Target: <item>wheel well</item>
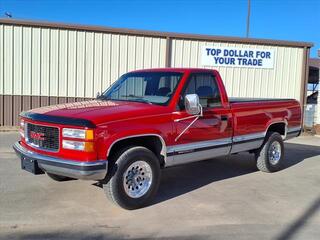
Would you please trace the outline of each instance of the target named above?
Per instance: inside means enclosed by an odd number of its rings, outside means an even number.
[[[117,141],[116,143],[112,145],[110,151],[109,149],[109,154],[108,159],[112,160],[115,155],[123,148],[129,146],[141,146],[145,147],[150,150],[156,155],[160,162],[160,166],[163,167],[165,162],[164,156],[161,153],[162,150],[164,146],[159,136],[139,136],[137,137],[132,137]]]
[[[286,132],[286,124],[283,122],[278,122],[280,123],[275,123],[270,125],[267,130],[267,132],[276,132],[283,136],[285,136]]]

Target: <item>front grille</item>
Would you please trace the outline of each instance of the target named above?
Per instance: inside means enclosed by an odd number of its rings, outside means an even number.
[[[38,148],[45,150],[53,151],[57,151],[59,148],[59,129],[55,127],[51,127],[39,125],[31,124],[32,123],[27,123],[26,135],[27,135],[26,141],[32,146]]]

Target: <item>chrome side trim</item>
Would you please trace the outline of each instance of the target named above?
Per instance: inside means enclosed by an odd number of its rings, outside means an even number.
[[[300,125],[298,126],[288,128],[285,140],[292,139],[290,138],[298,137],[300,134],[302,129]]]
[[[109,147],[107,153],[107,158],[110,154],[110,151],[115,143],[116,143],[122,140],[138,137],[154,136],[159,138],[161,142],[162,146],[162,148],[160,154],[164,157],[164,161],[166,162],[167,152],[167,148],[164,139],[159,134],[155,134],[151,133],[152,134],[144,134],[132,135],[125,137],[120,138],[113,142]]]
[[[167,154],[170,154],[174,152],[180,152],[193,150],[210,147],[215,147],[221,145],[231,144],[232,142],[232,138],[225,138],[223,139],[211,140],[207,141],[193,142],[194,143],[181,144],[170,146],[167,147]]]
[[[205,150],[197,151],[181,154],[170,156],[167,157],[167,161],[165,167],[168,167],[183,164],[199,161],[216,157],[228,155],[231,147],[231,144],[227,145],[229,146],[224,145],[216,147],[216,148]]]
[[[290,127],[288,128],[287,132],[289,133],[294,132],[301,131],[301,126],[299,125],[300,126]]]
[[[55,157],[40,154],[29,150],[25,148],[17,141],[13,146],[14,150],[16,151],[17,155],[23,158],[27,158],[32,159],[37,161],[40,168],[47,172],[73,178],[81,179],[96,180],[100,180],[104,179],[107,173],[107,166],[108,164],[106,160],[101,160],[93,162],[81,162],[73,160],[67,160]]]
[[[260,138],[264,138],[266,134],[266,132],[257,132],[259,133],[248,134],[235,136],[233,137],[233,141],[234,143],[247,141],[252,140],[258,139]]]
[[[203,141],[192,143],[175,145],[167,147],[167,159],[165,167],[183,164],[202,160],[219,156],[228,155],[229,151],[230,151],[232,142],[232,138],[225,138],[223,139],[213,140],[207,141]]]
[[[233,144],[230,152],[231,154],[233,153],[242,152],[258,148],[262,145],[264,139],[266,134],[266,132],[260,132],[256,133],[243,135],[234,136],[233,139]]]

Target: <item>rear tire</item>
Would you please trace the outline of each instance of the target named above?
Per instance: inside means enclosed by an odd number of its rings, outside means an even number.
[[[152,151],[144,147],[138,146],[128,147],[121,150],[115,157],[113,166],[109,170],[111,175],[107,181],[103,183],[103,188],[108,199],[112,201],[115,204],[123,208],[130,210],[140,208],[146,206],[152,199],[156,193],[159,187],[161,171],[160,170],[160,164],[158,159]]]
[[[47,172],[46,174],[53,180],[60,182],[72,180],[74,179],[67,177],[63,176],[50,173]]]
[[[262,146],[255,152],[256,164],[257,168],[261,171],[271,173],[269,172],[274,172],[278,171],[282,168],[284,156],[284,147],[283,140],[280,134],[276,132],[269,132],[271,133],[267,133],[267,135]]]

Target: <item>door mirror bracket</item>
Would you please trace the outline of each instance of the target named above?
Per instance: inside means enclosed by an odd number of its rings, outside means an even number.
[[[203,109],[199,101],[199,96],[196,94],[187,94],[184,101],[185,103],[185,108],[187,113],[193,115],[183,118],[174,120],[177,122],[193,118],[196,118],[175,138],[175,142],[199,119],[199,118],[203,116]]]

